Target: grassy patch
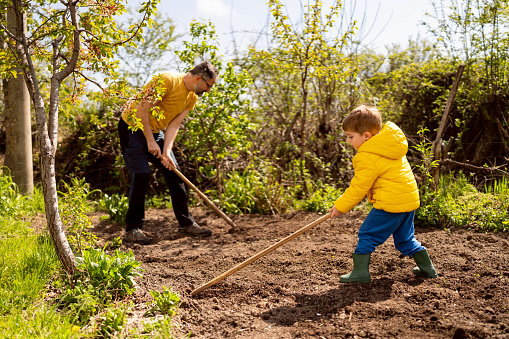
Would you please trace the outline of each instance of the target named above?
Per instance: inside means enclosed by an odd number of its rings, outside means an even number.
[[[485,192],[478,191],[474,186],[469,183],[467,178],[461,173],[456,175],[448,175],[442,176],[437,190],[428,189],[421,191],[421,206],[416,213],[416,224],[423,226],[429,226],[445,228],[458,227],[468,227],[476,230],[485,231],[509,231],[509,191],[506,179],[496,182],[491,186],[486,188]]]

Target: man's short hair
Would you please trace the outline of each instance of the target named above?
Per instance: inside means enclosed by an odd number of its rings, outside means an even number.
[[[188,71],[193,75],[196,76],[200,76],[206,81],[217,78],[218,74],[216,67],[209,62],[207,61],[203,61],[195,66],[192,70]]]
[[[379,133],[382,127],[382,121],[381,116],[378,110],[374,107],[366,106],[367,105],[362,105],[354,109],[353,109],[343,122],[343,130],[357,133],[362,134],[365,132],[370,132],[373,136]]]

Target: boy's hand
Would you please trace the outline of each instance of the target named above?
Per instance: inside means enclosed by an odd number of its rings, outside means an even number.
[[[330,210],[329,212],[331,215],[331,219],[335,218],[333,217],[338,217],[344,214],[344,213],[336,209],[334,205]]]

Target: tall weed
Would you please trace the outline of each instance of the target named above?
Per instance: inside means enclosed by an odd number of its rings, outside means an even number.
[[[95,244],[96,240],[96,236],[87,230],[92,228],[92,218],[87,214],[93,210],[88,198],[97,191],[90,191],[90,186],[84,179],[72,178],[70,184],[63,182],[64,190],[60,192],[60,214],[63,222],[66,228],[66,233],[69,243],[78,253],[82,253],[84,249],[88,248]]]

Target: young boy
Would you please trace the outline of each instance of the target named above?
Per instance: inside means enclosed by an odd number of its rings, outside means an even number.
[[[370,254],[393,234],[395,247],[404,255],[414,258],[418,267],[413,268],[413,273],[419,276],[430,278],[437,278],[437,273],[429,257],[427,250],[416,239],[414,235],[414,213],[420,204],[418,188],[410,166],[406,158],[408,146],[404,133],[393,123],[387,122],[382,129],[382,119],[377,109],[362,105],[352,111],[343,122],[343,128],[347,137],[347,141],[357,152],[353,159],[355,174],[348,188],[341,197],[337,199],[330,210],[331,218],[347,213],[367,195],[368,199],[374,206],[359,229],[358,236],[359,240],[353,256],[354,266],[352,273],[340,276],[340,282],[357,282],[368,283],[372,281],[369,271]]]

